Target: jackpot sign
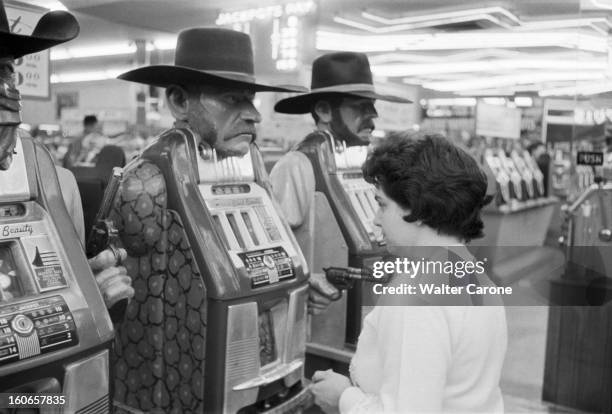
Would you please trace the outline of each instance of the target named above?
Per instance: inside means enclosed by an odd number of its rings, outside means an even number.
[[[50,76],[49,51],[47,50],[37,53],[31,54],[15,60],[16,78],[16,85],[23,97],[28,98],[36,98],[47,99],[50,95]],[[14,34],[30,35],[33,31],[36,24],[42,15],[46,10],[45,9],[13,3],[6,3],[5,8],[9,22],[10,29]]]

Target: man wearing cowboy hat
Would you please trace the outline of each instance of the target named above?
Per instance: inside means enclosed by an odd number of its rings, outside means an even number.
[[[17,141],[22,132],[18,130],[21,119],[21,98],[15,84],[15,60],[29,54],[38,52],[73,39],[79,34],[79,25],[73,15],[64,11],[49,12],[42,16],[31,35],[11,34],[3,0],[0,0],[0,171],[8,170],[11,165]],[[105,302],[109,308],[122,298],[131,297],[134,293],[127,275],[125,268],[115,266],[118,259],[111,250],[106,250],[88,261],[94,272]],[[56,171],[65,205],[71,217],[80,240],[84,244],[85,234],[81,202],[75,177],[67,170],[57,166]],[[126,255],[121,248],[118,255]]]
[[[367,56],[361,53],[345,52],[336,52],[320,56],[313,63],[310,93],[289,97],[278,102],[275,106],[275,111],[288,114],[311,114],[316,124],[316,131],[308,135],[302,142],[308,141],[319,136],[322,140],[332,136],[336,143],[344,143],[348,146],[368,145],[375,126],[373,120],[378,116],[374,104],[377,99],[398,103],[411,103],[410,100],[395,96],[378,94],[374,89],[372,76]],[[275,195],[292,228],[297,229],[304,223],[314,201],[315,179],[313,168],[309,159],[303,152],[291,151],[281,158],[272,169],[270,176]],[[324,309],[330,302],[326,300],[320,300],[315,306]]]
[[[221,28],[194,28],[182,31],[177,40],[174,65],[154,65],[135,69],[120,75],[119,79],[166,88],[167,105],[176,121],[175,126],[190,128],[201,141],[195,143],[198,148],[202,142],[215,149],[220,157],[245,155],[249,150],[249,145],[256,140],[256,124],[261,121],[261,116],[253,104],[255,92],[303,92],[306,88],[272,86],[256,82],[254,75],[254,62],[250,37],[244,33]],[[315,288],[311,297],[321,299],[320,291],[331,296],[338,291],[326,281],[323,275],[311,273],[311,283]]]

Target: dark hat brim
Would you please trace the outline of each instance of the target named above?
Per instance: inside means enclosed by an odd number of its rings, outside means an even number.
[[[318,101],[329,95],[336,95],[361,98],[366,98],[396,103],[412,103],[413,101],[398,96],[381,94],[371,91],[352,91],[348,92],[344,90],[335,90],[327,87],[325,91],[314,91],[310,93],[290,97],[280,100],[275,104],[274,109],[276,112],[288,114],[303,114],[310,113],[314,104]]]
[[[222,74],[199,70],[181,66],[167,65],[152,65],[128,71],[118,76],[118,79],[133,82],[165,88],[171,85],[206,84],[224,86],[242,87],[257,92],[305,92],[308,90],[304,87],[289,85],[282,85],[276,86],[263,84],[248,80],[246,76],[239,74],[226,73]]]
[[[53,11],[45,14],[39,21],[31,36],[4,32],[0,32],[0,39],[1,49],[5,50],[7,54],[16,59],[26,55],[44,50],[71,40],[78,36],[80,29],[79,25],[75,17],[70,13],[63,11]]]

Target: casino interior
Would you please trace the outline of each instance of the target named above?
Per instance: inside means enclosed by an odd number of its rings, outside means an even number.
[[[206,0],[3,0],[10,32],[29,37],[41,16],[50,10],[70,11],[81,26],[79,35],[70,41],[15,59],[15,85],[21,96],[21,125],[11,167],[0,173],[0,394],[6,396],[61,394],[67,398],[59,413],[221,412],[318,412],[307,385],[315,371],[331,369],[346,375],[371,301],[371,266],[386,255],[385,241],[374,223],[377,209],[373,185],[364,180],[361,168],[371,147],[299,142],[315,127],[311,115],[278,113],[274,104],[296,94],[285,88],[256,94],[252,103],[261,115],[255,146],[244,156],[223,157],[212,147],[194,144],[193,132],[167,132],[176,120],[163,86],[117,80],[118,75],[146,65],[174,65],[178,32],[191,27],[217,27],[249,34],[258,84],[311,86],[312,61],[323,54],[342,51],[363,53],[368,57],[377,93],[407,97],[411,104],[377,100],[372,146],[396,132],[440,134],[472,156],[486,173],[493,201],[483,208],[484,236],[467,245],[474,257],[486,257],[488,274],[496,286],[514,290],[505,304],[509,340],[499,383],[507,413],[612,413],[612,270],[612,0]],[[288,223],[268,177],[278,160],[297,147],[310,159],[316,184],[312,209],[305,223],[296,229]],[[87,260],[114,242],[129,252],[125,265],[135,294],[108,310]],[[74,176],[80,194],[86,250],[63,203],[55,167],[66,167]],[[342,289],[342,296],[319,315],[308,314],[309,274],[325,272],[328,280]],[[0,395],[0,412],[11,407]]]

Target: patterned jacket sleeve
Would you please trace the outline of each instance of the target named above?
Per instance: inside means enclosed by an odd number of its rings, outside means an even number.
[[[275,165],[270,174],[270,180],[273,188],[273,192],[282,209],[283,213],[289,224],[293,228],[297,228],[303,224],[307,216],[314,201],[315,185],[315,179],[313,169],[310,161],[305,154],[297,151],[291,151],[282,157]]]

